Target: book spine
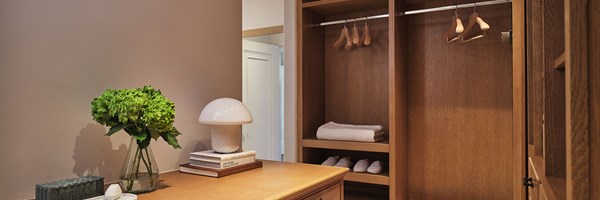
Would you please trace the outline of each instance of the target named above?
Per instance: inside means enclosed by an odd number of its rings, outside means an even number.
[[[204,167],[219,169],[223,169],[233,167],[240,165],[251,163],[255,161],[255,157],[244,157],[246,158],[242,158],[234,160],[221,162],[212,162],[200,160],[192,159],[190,159],[190,165]]]
[[[244,166],[241,166],[229,169],[230,170],[219,171],[217,177],[222,177],[238,173],[262,167],[262,162],[255,162],[255,163]]]

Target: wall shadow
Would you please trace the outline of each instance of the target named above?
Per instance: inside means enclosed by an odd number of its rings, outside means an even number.
[[[105,182],[110,182],[118,180],[119,174],[127,152],[127,145],[123,144],[119,145],[118,149],[113,149],[111,139],[107,136],[105,136],[106,132],[105,128],[99,124],[91,123],[80,131],[76,138],[72,157],[75,162],[72,171],[78,176],[90,175],[101,176],[105,177]]]
[[[188,163],[189,161],[190,152],[194,152],[207,150],[211,149],[210,144],[210,140],[211,139],[207,138],[206,139],[198,140],[193,140],[184,145],[182,145],[182,152],[179,157],[177,163],[179,164]]]

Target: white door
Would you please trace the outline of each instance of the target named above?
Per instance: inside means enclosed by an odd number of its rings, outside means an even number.
[[[253,117],[253,122],[242,126],[243,140],[243,150],[254,150],[257,152],[256,159],[281,160],[281,127],[282,121],[281,110],[282,106],[281,95],[282,81],[280,77],[280,50],[277,46],[261,43],[251,41],[243,40],[243,96],[242,101],[249,109]]]

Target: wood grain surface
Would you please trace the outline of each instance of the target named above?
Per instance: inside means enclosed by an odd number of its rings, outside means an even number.
[[[476,8],[481,16],[491,27],[485,38],[464,44],[448,44],[440,38],[447,31],[453,11],[422,14],[407,17],[408,51],[408,113],[409,163],[409,199],[509,199],[513,197],[513,79],[512,46],[499,40],[500,32],[509,30],[512,24],[510,4]],[[464,18],[471,14],[472,9],[463,9],[458,12]],[[434,1],[430,4],[444,4],[449,2]],[[425,3],[426,7],[439,6]]]
[[[302,20],[297,28],[298,32],[299,48],[297,71],[298,78],[297,87],[298,109],[297,107],[298,117],[298,135],[302,137],[297,140],[299,149],[298,154],[298,158],[300,162],[306,162],[305,158],[310,157],[310,151],[302,147],[301,143],[303,138],[315,137],[317,128],[321,125],[325,123],[325,116],[323,112],[325,108],[325,104],[323,99],[325,95],[324,85],[325,81],[324,72],[324,36],[324,28],[314,28],[309,25],[321,21],[325,18],[308,10],[300,10]]]
[[[590,199],[600,199],[600,1],[588,1],[587,13],[588,15],[588,34],[589,82],[590,108],[589,106],[590,120],[590,167]]]
[[[336,49],[331,46],[339,36],[344,25],[334,25],[325,27],[325,42],[321,44],[325,48],[324,75],[324,98],[325,106],[323,110],[326,122],[331,121],[348,124],[377,125],[382,125],[385,131],[389,131],[388,110],[389,106],[388,101],[389,94],[388,79],[388,19],[376,19],[367,21],[372,41],[371,46],[354,47],[349,50],[342,48]],[[361,12],[327,17],[327,20],[333,20],[357,17],[373,14],[368,12]],[[356,23],[362,33],[363,23]],[[347,26],[351,28],[354,24],[348,22]]]
[[[531,89],[527,92],[528,96],[528,106],[529,112],[528,125],[530,128],[528,134],[533,136],[533,143],[535,152],[534,155],[543,156],[543,121],[544,103],[543,98],[544,68],[543,35],[543,21],[542,0],[531,0],[532,7],[531,12],[531,18],[532,28],[527,30],[532,36],[527,40],[531,42],[532,55],[528,57],[528,61],[531,60],[531,70],[527,72],[528,76],[528,84],[531,84]]]
[[[220,178],[216,178],[182,173],[178,172],[171,172],[159,175],[161,180],[156,191],[138,195],[139,199],[281,199],[299,194],[310,193],[310,189],[332,183],[340,180],[348,170],[343,168],[311,165],[305,164],[268,161],[264,161],[262,168],[252,170]]]
[[[564,71],[554,69],[554,60],[560,56],[565,51],[564,14],[564,1],[560,0],[543,0],[543,9],[544,13],[543,20],[544,46],[543,44],[544,54],[544,115],[545,122],[544,127],[545,150],[544,155],[546,168],[545,169],[546,175],[550,176],[565,177],[566,173],[565,166],[566,161],[565,130],[565,75]]]
[[[586,0],[569,0],[565,1],[566,37],[565,63],[566,81],[566,150],[566,175],[567,193],[566,198],[576,200],[590,198],[590,179],[589,124],[589,85],[588,47],[587,9]]]
[[[525,189],[522,185],[522,179],[526,173],[526,143],[526,107],[526,69],[524,65],[526,64],[525,51],[526,37],[525,36],[525,1],[521,0],[512,2],[512,28],[513,32],[512,55],[512,104],[512,191],[513,199],[521,199],[525,197],[526,193]]]
[[[408,131],[407,127],[408,121],[407,117],[408,113],[407,108],[407,77],[406,73],[407,69],[407,57],[409,53],[407,46],[407,34],[405,30],[407,27],[406,18],[401,16],[389,18],[389,33],[390,37],[389,60],[390,64],[389,73],[389,94],[389,108],[390,134],[390,151],[390,163],[394,163],[390,168],[390,199],[408,199],[408,193]],[[389,5],[389,14],[397,13],[406,9],[406,5],[400,1],[390,0]]]

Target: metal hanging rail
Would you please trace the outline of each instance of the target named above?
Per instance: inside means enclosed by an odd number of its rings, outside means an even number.
[[[417,14],[425,13],[442,11],[449,10],[453,10],[463,8],[471,8],[481,6],[498,5],[496,4],[512,3],[512,0],[491,0],[493,1],[488,1],[472,3],[463,4],[446,6],[440,7],[431,8],[416,10],[401,12],[396,15],[401,16]],[[384,18],[388,18],[390,14],[382,14],[380,15],[368,16],[342,20],[330,21],[312,25],[313,27],[324,26],[339,24],[343,24],[349,22],[365,21],[366,20]]]

